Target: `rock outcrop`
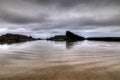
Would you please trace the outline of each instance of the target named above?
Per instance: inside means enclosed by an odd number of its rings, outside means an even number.
[[[47,39],[47,40],[58,41],[78,41],[85,40],[85,38],[77,35],[69,31],[66,31],[66,35],[57,35],[53,37]]]
[[[0,36],[0,42],[1,44],[8,43],[6,44],[16,43],[28,41],[32,41],[37,40],[39,39],[36,39],[31,36],[22,35],[18,34],[13,34],[10,33]]]
[[[66,40],[69,41],[76,41],[85,40],[85,38],[77,35],[69,31],[67,31],[66,34]]]
[[[64,35],[56,35],[56,36],[49,38],[47,38],[47,40],[58,41],[66,41],[66,36]]]
[[[116,41],[114,42],[119,41],[120,41],[120,37],[89,37],[91,38],[87,38],[87,40],[94,41]]]

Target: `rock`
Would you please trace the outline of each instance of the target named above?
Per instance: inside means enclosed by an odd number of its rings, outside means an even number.
[[[49,38],[46,40],[58,41],[66,41],[66,36],[64,35],[57,35],[54,37]]]
[[[38,40],[36,39],[31,36],[22,35],[18,34],[13,34],[9,33],[1,36],[0,37],[0,42],[1,44],[8,43],[6,44],[16,43],[28,41]]]
[[[67,31],[66,34],[66,40],[69,41],[76,41],[85,40],[85,38],[77,35],[69,31]]]
[[[85,40],[85,38],[77,35],[69,31],[66,31],[66,35],[57,35],[54,37],[48,38],[47,40],[60,41],[76,41]]]
[[[87,39],[87,40],[94,41],[116,41],[114,42],[119,41],[120,41],[120,37],[90,37],[88,38]]]

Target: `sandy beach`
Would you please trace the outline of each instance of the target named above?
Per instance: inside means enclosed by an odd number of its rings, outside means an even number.
[[[40,41],[36,41],[34,42],[30,42],[21,44],[5,45],[0,46],[1,51],[0,54],[0,80],[119,80],[120,78],[120,54],[119,45],[120,43],[98,42],[78,42],[73,44],[76,44],[71,47],[72,48],[67,49],[65,43],[63,42],[54,42]],[[117,47],[112,47],[112,46],[116,46]],[[41,43],[45,42],[44,43],[44,44]]]

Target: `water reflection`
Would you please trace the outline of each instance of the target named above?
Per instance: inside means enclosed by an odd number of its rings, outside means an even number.
[[[0,45],[0,67],[2,70],[2,67],[14,66],[15,67],[30,67],[41,66],[46,65],[44,66],[53,65],[62,65],[78,64],[82,64],[86,65],[89,64],[89,68],[91,66],[111,65],[118,64],[120,63],[120,43],[110,42],[91,42],[87,41],[75,42],[63,42],[45,41],[32,41],[34,42],[29,42],[18,44],[13,44],[9,45],[5,44],[4,45]]]
[[[76,41],[56,41],[54,42],[58,45],[62,44],[61,45],[65,46],[66,49],[72,49],[76,43],[79,43]]]
[[[71,49],[75,44],[77,42],[66,41],[66,47],[67,49]]]
[[[75,48],[73,47],[79,44],[80,45],[87,45],[87,41],[53,41],[51,42],[55,42],[56,45],[64,45],[62,46],[69,50],[73,48]]]

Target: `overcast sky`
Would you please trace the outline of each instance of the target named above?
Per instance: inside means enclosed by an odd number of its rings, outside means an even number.
[[[6,33],[8,32],[17,33],[21,33],[35,36],[39,37],[40,36],[49,36],[53,34],[65,34],[63,33],[67,30],[70,30],[77,33],[81,33],[80,34],[85,36],[96,35],[99,33],[102,35],[111,35],[116,36],[120,35],[120,0],[0,0],[0,34]]]

